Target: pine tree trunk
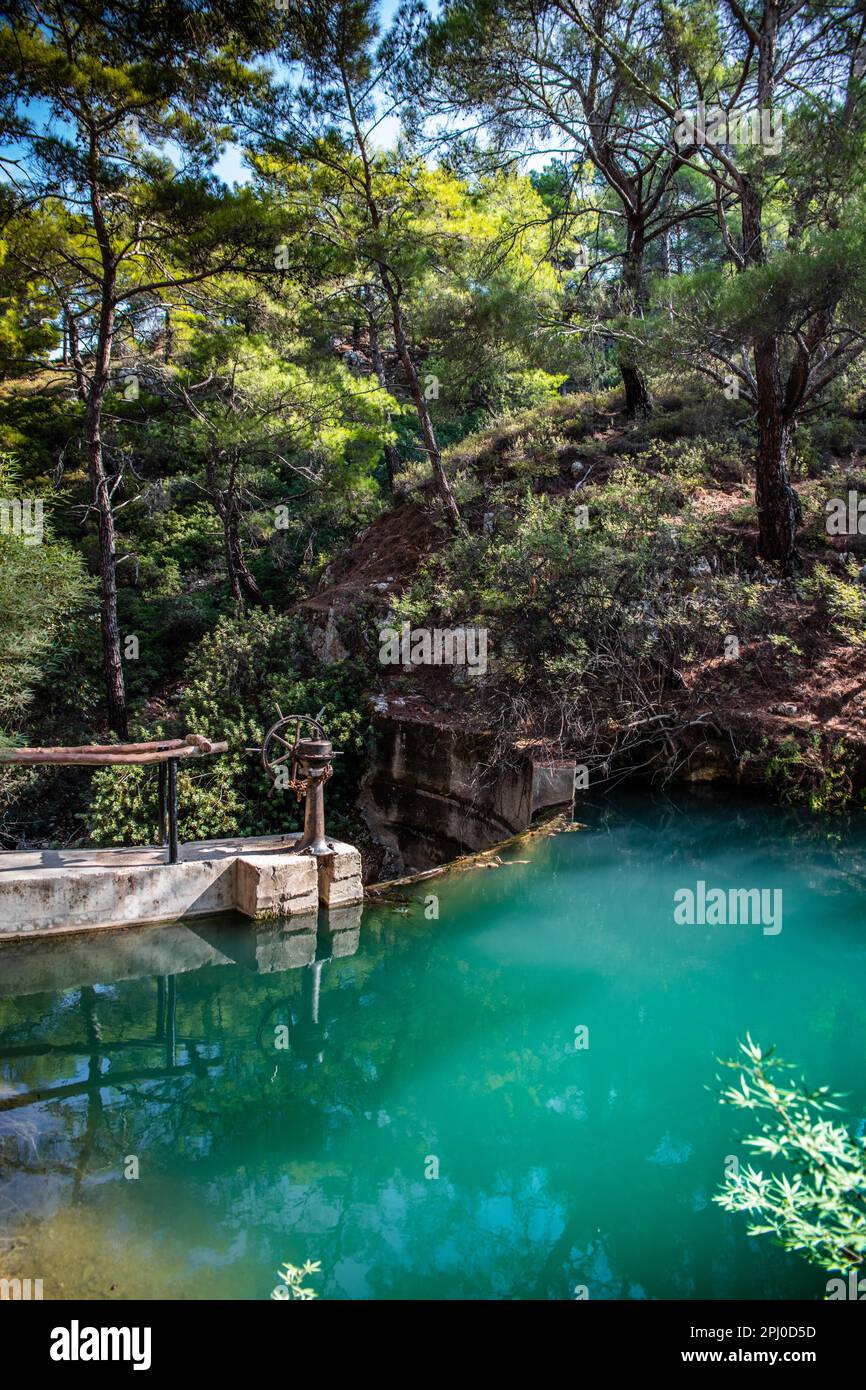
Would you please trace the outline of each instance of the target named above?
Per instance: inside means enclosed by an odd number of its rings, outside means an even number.
[[[101,634],[109,727],[122,740],[128,739],[128,720],[117,608],[117,576],[116,537],[111,490],[105,467],[101,429],[104,397],[109,385],[115,323],[115,299],[117,283],[117,266],[104,216],[100,183],[96,131],[91,136],[88,164],[90,204],[102,261],[97,338],[91,379],[88,385],[80,357],[76,348],[79,389],[85,402],[84,432],[90,482],[98,518]]]
[[[85,430],[90,479],[98,522],[98,557],[101,631],[108,720],[109,728],[123,741],[128,737],[128,723],[117,607],[116,535],[109,483],[104,466],[100,427],[102,402],[100,397],[89,402],[85,418]]]
[[[235,558],[228,524],[224,509],[218,508],[223,522],[223,536],[226,570],[232,596],[239,609],[243,606],[243,597],[238,574],[235,565]]]
[[[374,373],[380,389],[387,390],[378,326],[372,306],[368,302],[368,316],[370,351]],[[400,469],[400,456],[395,446],[388,442],[384,448],[384,452],[390,489],[393,494],[396,476]],[[391,425],[390,413],[386,413],[386,425],[389,429]]]
[[[426,450],[433,470],[437,492],[444,506],[450,527],[456,531],[462,529],[460,513],[444,468],[435,433],[416,369],[409,353],[399,301],[388,288],[387,275],[383,282],[392,310],[396,349],[405,373],[423,437]]]
[[[246,600],[256,604],[260,603],[262,597],[261,592],[248,566],[242,544],[239,531],[239,519],[236,509],[230,514],[228,543],[232,558],[233,572]]]
[[[455,531],[463,530],[458,506],[443,466],[432,422],[409,349],[404,326],[399,279],[395,278],[385,260],[377,259],[375,263],[380,283],[391,312],[396,350],[405,374],[434,476],[437,492],[443,504],[450,528]],[[382,218],[374,191],[372,168],[365,135],[360,124],[347,67],[343,64],[340,70],[347,107],[353,128],[358,151],[363,165],[366,203],[371,227],[377,234],[381,230]]]
[[[206,466],[207,488],[223,527],[223,544],[227,576],[234,601],[239,607],[243,606],[245,599],[253,603],[261,603],[261,592],[247,564],[240,535],[240,505],[237,492],[235,466],[230,467],[228,486],[223,488],[218,484],[215,459],[209,455]]]
[[[652,400],[647,380],[644,374],[637,366],[630,362],[624,362],[621,358],[619,366],[625,389],[626,414],[629,418],[646,417],[652,412]]]
[[[626,237],[626,249],[623,262],[623,285],[622,308],[635,318],[642,318],[645,310],[645,290],[643,270],[643,262],[645,247],[645,230],[641,221],[630,221],[627,226]],[[647,379],[639,364],[634,345],[621,343],[619,350],[619,367],[625,390],[626,415],[630,418],[646,417],[652,412],[653,404]]]
[[[759,527],[759,553],[763,558],[780,565],[784,572],[790,576],[798,562],[796,536],[802,515],[800,500],[790,482],[788,465],[793,430],[785,415],[780,390],[761,389],[762,376],[768,375],[772,384],[774,362],[770,360],[758,366],[759,399],[757,412],[758,442],[756,461],[756,498]],[[775,361],[775,377],[778,382],[778,360]]]
[[[756,460],[756,498],[759,532],[759,554],[768,561],[779,564],[785,574],[790,575],[797,565],[796,534],[802,515],[800,500],[790,482],[788,466],[793,427],[783,386],[778,336],[757,331],[752,338],[757,393],[756,414],[758,441]],[[749,265],[758,265],[764,262],[760,193],[748,176],[743,176],[740,186],[744,261]]]

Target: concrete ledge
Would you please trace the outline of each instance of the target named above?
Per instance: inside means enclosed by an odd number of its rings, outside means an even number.
[[[265,920],[315,911],[318,904],[318,877],[315,859],[303,856],[258,854],[238,857],[235,861],[235,907],[254,920]]]
[[[532,763],[531,806],[533,816],[539,809],[548,809],[566,805],[574,801],[576,763],[574,759]]]
[[[0,853],[0,938],[146,923],[173,922],[186,917],[208,916],[237,909],[256,921],[314,913],[319,902],[326,906],[359,903],[363,897],[360,854],[352,847],[333,840],[330,854],[316,857],[290,853],[298,835],[200,842],[183,846],[178,864],[165,864],[165,850],[151,847],[103,850],[43,851]]]
[[[326,855],[318,856],[318,876],[319,900],[323,906],[332,907],[350,905],[363,900],[363,890],[360,852],[353,847],[335,842],[328,842],[333,844],[333,853]]]
[[[0,933],[23,933],[68,928],[129,925],[141,922],[172,921],[186,916],[209,915],[234,908],[234,860],[111,868],[106,866],[71,869],[27,869],[18,874],[0,874]]]

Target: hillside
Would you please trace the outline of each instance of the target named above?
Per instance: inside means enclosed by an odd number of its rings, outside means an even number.
[[[377,773],[376,731],[393,722],[486,736],[474,758],[482,778],[529,749],[537,760],[575,759],[593,791],[635,775],[657,781],[735,781],[812,808],[848,810],[861,804],[866,778],[866,598],[860,576],[866,553],[861,535],[828,531],[827,505],[863,485],[866,426],[855,390],[798,433],[793,479],[803,512],[797,570],[790,580],[759,560],[752,466],[755,443],[751,412],[685,378],[676,392],[661,382],[650,418],[629,421],[616,391],[565,395],[462,440],[445,452],[444,465],[461,509],[462,531],[450,533],[428,471],[416,464],[399,474],[393,499],[330,523],[325,554],[283,571],[279,537],[253,548],[250,561],[263,601],[239,613],[226,592],[214,520],[180,470],[170,487],[149,485],[119,517],[122,554],[120,601],[125,630],[139,635],[141,656],[127,665],[138,737],[195,730],[229,739],[233,753],[213,768],[181,776],[181,825],[185,837],[273,831],[295,820],[294,802],[276,796],[251,752],[281,709],[318,712],[346,755],[328,794],[334,828],[364,845],[370,877],[384,864],[364,822],[362,785]],[[143,773],[54,773],[3,773],[4,844],[143,842],[152,839],[156,792]],[[79,615],[30,704],[30,742],[87,741],[99,675],[88,658],[94,613],[79,605]],[[422,663],[381,662],[384,634],[449,632],[463,627],[484,635],[484,667]],[[53,534],[92,564],[92,540],[76,538],[86,492],[71,458],[61,480],[65,505],[52,511]],[[2,399],[7,438],[13,421],[32,421],[33,395],[7,382]],[[62,401],[56,390],[41,394],[48,454]],[[48,483],[38,454],[29,475],[42,488]]]
[[[852,411],[824,421],[801,437],[794,482],[804,513],[797,576],[787,583],[758,561],[749,419],[734,405],[692,393],[664,396],[650,421],[629,423],[616,398],[568,397],[462,442],[447,458],[467,533],[453,541],[431,524],[429,490],[417,479],[330,567],[324,583],[300,607],[337,632],[343,648],[370,657],[370,614],[385,626],[411,622],[412,629],[475,626],[488,631],[488,671],[472,678],[456,667],[380,665],[371,685],[379,713],[446,726],[496,729],[503,740],[539,740],[554,754],[568,751],[588,766],[594,786],[631,774],[692,780],[735,778],[814,805],[839,806],[864,787],[866,742],[866,606],[859,574],[866,552],[861,536],[831,534],[827,528],[827,503],[858,485],[866,423]],[[580,506],[587,508],[584,527],[575,518]]]

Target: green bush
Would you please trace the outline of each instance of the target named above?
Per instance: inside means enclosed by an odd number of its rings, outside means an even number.
[[[158,817],[158,784],[156,768],[136,766],[106,768],[94,774],[88,818],[91,825],[93,842],[100,845],[122,845],[151,844],[156,842]],[[237,829],[242,809],[228,762],[214,759],[185,768],[182,763],[178,776],[178,819],[182,839],[189,841],[232,836],[241,832]]]
[[[846,809],[852,796],[853,786],[848,765],[848,749],[845,739],[837,739],[814,732],[801,740],[793,735],[784,738],[767,762],[766,769],[767,778],[776,788],[784,801],[807,804],[813,812],[838,812]]]
[[[803,591],[823,607],[829,616],[832,627],[853,646],[862,646],[866,640],[866,590],[854,581],[856,570],[849,564],[847,577],[836,576],[824,564],[817,564],[808,580],[803,582]]]
[[[722,1062],[739,1073],[738,1084],[723,1089],[720,1103],[753,1113],[760,1119],[759,1132],[743,1140],[761,1159],[761,1169],[750,1164],[727,1177],[720,1193],[712,1199],[728,1212],[747,1214],[751,1219],[748,1235],[773,1234],[785,1250],[797,1252],[825,1271],[845,1273],[858,1267],[866,1256],[866,1153],[863,1143],[830,1116],[840,1108],[826,1086],[813,1091],[790,1077],[791,1068],[769,1050],[765,1052],[748,1037],[739,1047],[745,1058]]]
[[[690,595],[698,583],[691,573],[706,538],[687,508],[680,483],[631,466],[622,466],[603,489],[553,496],[528,493],[506,512],[503,492],[501,520],[495,535],[466,535],[435,554],[396,606],[394,619],[432,626],[474,625],[487,628],[489,670],[474,685],[482,703],[487,696],[499,712],[518,707],[573,733],[604,706],[627,721],[629,696],[639,702],[642,683],[672,669],[702,611]]]
[[[0,529],[0,739],[19,729],[33,697],[34,688],[60,666],[73,639],[70,618],[86,618],[93,590],[78,556],[65,544],[52,537],[49,517],[43,514],[43,533],[40,541],[15,530],[12,503],[22,501],[22,488],[8,460],[0,455],[0,503],[6,503],[5,520]],[[29,516],[32,527],[36,527],[35,503],[43,499],[32,498]]]
[[[293,793],[275,790],[255,751],[278,718],[278,705],[284,713],[319,715],[336,748],[342,752],[327,790],[328,828],[340,835],[356,799],[368,722],[363,665],[351,661],[322,665],[311,653],[306,627],[299,618],[258,609],[244,617],[223,618],[197,646],[188,662],[188,681],[180,697],[174,730],[165,725],[139,729],[136,737],[162,736],[170,732],[197,733],[229,743],[229,753],[180,766],[178,778],[179,829],[182,840],[285,832],[300,826],[300,812]],[[106,769],[95,774],[88,817],[93,840],[101,844],[137,844],[153,842],[157,811],[156,775],[141,769]]]

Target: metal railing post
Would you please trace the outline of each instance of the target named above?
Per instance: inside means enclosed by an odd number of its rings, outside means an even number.
[[[166,764],[163,760],[158,766],[158,796],[159,800],[158,821],[158,841],[160,845],[165,846],[168,840],[167,817],[167,771]]]
[[[178,826],[177,803],[177,759],[173,758],[168,760],[168,808],[169,846],[168,862],[174,864],[178,862]]]

